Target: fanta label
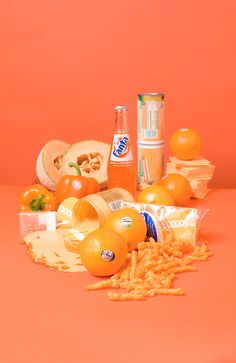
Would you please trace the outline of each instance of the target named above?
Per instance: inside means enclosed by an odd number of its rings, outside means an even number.
[[[111,161],[120,162],[128,162],[133,160],[133,157],[130,143],[130,139],[128,134],[115,134],[113,140],[112,150],[110,159]]]

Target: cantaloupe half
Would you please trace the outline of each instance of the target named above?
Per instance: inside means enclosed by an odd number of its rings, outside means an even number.
[[[39,180],[42,185],[51,190],[55,190],[57,182],[59,181],[62,176],[62,156],[65,152],[71,145],[61,140],[52,140],[45,144],[39,155],[37,159],[36,166],[36,172]]]
[[[91,140],[85,140],[76,143],[70,146],[65,153],[62,158],[62,166],[63,174],[76,175],[77,173],[75,168],[71,168],[69,165],[70,161],[76,163],[80,168],[81,174],[87,177],[93,177],[97,180],[100,185],[101,190],[107,187],[107,166],[109,157],[110,149],[110,144],[99,141]]]

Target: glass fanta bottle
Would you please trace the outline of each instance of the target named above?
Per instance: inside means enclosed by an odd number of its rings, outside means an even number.
[[[115,128],[114,135],[109,158],[108,167],[108,188],[120,187],[128,190],[134,197],[136,189],[136,167],[133,155],[132,146],[130,140],[129,131],[127,121],[127,116],[128,106],[115,106]]]

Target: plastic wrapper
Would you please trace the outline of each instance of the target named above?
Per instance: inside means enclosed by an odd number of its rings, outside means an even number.
[[[203,208],[190,208],[170,206],[160,206],[152,204],[135,203],[123,202],[122,207],[134,208],[142,215],[144,216],[147,226],[147,236],[152,237],[155,241],[160,242],[170,240],[174,240],[191,243],[191,244],[195,245],[197,238],[201,219],[205,216],[209,209]]]
[[[57,220],[56,216],[56,212],[20,212],[19,214],[20,228],[20,233],[23,237],[31,232],[43,230],[56,230]]]

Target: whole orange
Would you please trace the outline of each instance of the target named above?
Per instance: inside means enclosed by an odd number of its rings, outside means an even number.
[[[163,205],[175,205],[175,201],[172,195],[171,194],[164,186],[160,185],[153,185],[144,189],[139,195],[137,201],[140,203],[152,204]]]
[[[192,195],[192,190],[189,181],[183,176],[179,174],[173,174],[170,174],[162,179],[160,183],[161,183],[161,185],[167,189],[174,199],[177,206],[186,206],[186,205],[189,201]]]
[[[81,260],[84,265],[88,270],[92,274],[96,276],[110,276],[117,272],[121,268],[125,261],[127,257],[127,245],[124,239],[117,233],[113,231],[102,228],[100,228],[89,233],[81,243],[79,249]]]
[[[201,139],[198,133],[194,130],[190,128],[183,128],[178,130],[171,136],[170,141],[170,148],[173,155],[182,160],[190,160],[194,159],[200,154],[201,148],[201,143],[202,145]]]
[[[124,208],[114,212],[109,216],[104,225],[104,228],[107,228],[120,234],[124,239],[127,245],[129,251],[130,251],[136,248],[138,243],[144,241],[147,232],[147,228],[144,217],[138,213],[135,209],[128,208]]]

